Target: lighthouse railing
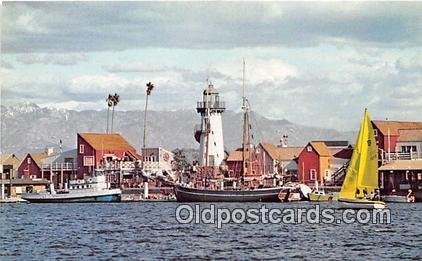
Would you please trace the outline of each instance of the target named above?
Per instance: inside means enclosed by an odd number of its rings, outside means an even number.
[[[197,108],[200,109],[210,108],[213,109],[225,109],[225,102],[219,101],[210,102],[208,101],[200,101],[198,102],[197,103]]]

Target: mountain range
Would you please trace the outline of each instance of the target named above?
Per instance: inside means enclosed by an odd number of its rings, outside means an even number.
[[[96,111],[92,110],[81,111],[42,107],[29,102],[10,106],[1,106],[1,153],[14,153],[21,156],[28,152],[34,152],[43,150],[47,147],[58,147],[61,139],[63,144],[63,149],[76,148],[76,134],[83,132],[106,132],[107,110]],[[178,148],[198,148],[199,144],[195,140],[193,134],[194,126],[200,123],[200,117],[195,110],[180,110],[176,111],[148,111],[147,122],[147,147],[159,146],[172,150]],[[251,119],[254,139],[254,143],[263,142],[278,144],[282,135],[288,134],[288,146],[304,146],[309,140],[343,140],[354,141],[357,132],[342,132],[332,129],[324,129],[296,124],[285,119],[279,120],[272,120],[252,112]],[[123,135],[135,148],[139,149],[142,141],[144,111],[115,111],[114,120],[114,131]],[[242,146],[242,114],[226,110],[223,114],[223,131],[225,146],[227,150]]]

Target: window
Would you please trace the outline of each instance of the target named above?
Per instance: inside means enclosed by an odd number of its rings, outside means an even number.
[[[31,164],[31,158],[29,156],[27,159],[27,164]]]
[[[215,160],[214,155],[209,155],[209,163],[207,163],[211,166],[215,165],[215,163],[214,158]]]
[[[316,180],[316,170],[315,169],[311,169],[310,172],[310,180]]]
[[[94,157],[92,156],[84,156],[83,161],[83,165],[86,166],[94,166]]]
[[[312,152],[312,147],[311,146],[307,146],[307,150],[308,152]]]
[[[326,169],[325,172],[325,178],[326,180],[330,180],[330,170]]]
[[[405,153],[416,152],[417,150],[416,146],[402,146],[401,149],[402,152]]]
[[[82,143],[79,148],[79,153],[83,154],[84,152],[84,146]]]
[[[378,130],[376,129],[374,129],[374,136],[377,137],[378,135]]]

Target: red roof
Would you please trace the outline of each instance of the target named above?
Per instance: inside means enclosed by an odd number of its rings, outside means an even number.
[[[130,152],[135,158],[140,159],[142,158],[136,153],[136,149],[127,142],[120,134],[116,133],[109,134],[101,133],[79,133],[78,135],[82,138],[91,146],[96,150],[118,150]]]
[[[384,136],[388,135],[388,131],[391,135],[399,135],[399,130],[403,129],[404,130],[418,129],[422,129],[422,122],[415,122],[395,121],[379,121],[375,120],[371,122],[376,126],[376,127]]]
[[[407,130],[400,129],[402,130],[399,130],[399,136],[397,140],[399,142],[418,142],[422,141],[422,129],[409,130],[405,129]]]

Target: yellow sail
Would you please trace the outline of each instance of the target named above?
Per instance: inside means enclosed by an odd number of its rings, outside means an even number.
[[[374,131],[366,108],[364,116],[360,129],[358,137],[348,169],[339,196],[341,198],[362,198],[367,194],[369,195],[374,192],[378,185],[378,156],[376,143],[374,135]]]

